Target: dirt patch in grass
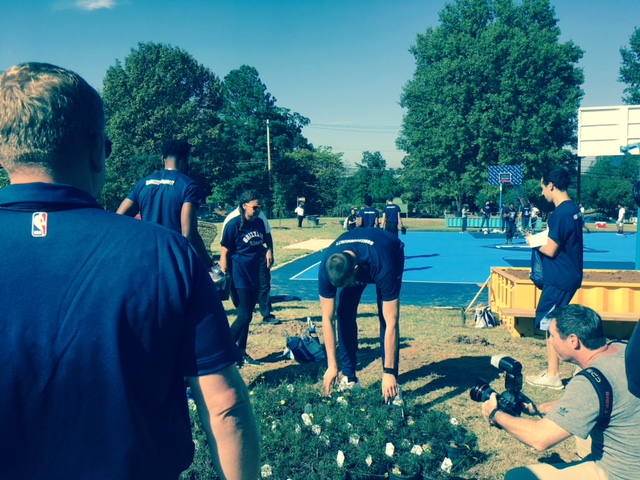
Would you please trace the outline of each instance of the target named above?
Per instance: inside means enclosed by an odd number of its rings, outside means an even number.
[[[632,270],[600,271],[595,271],[585,271],[583,275],[583,283],[587,282],[610,283],[640,283],[640,271]],[[505,269],[509,274],[518,279],[525,280],[529,279],[529,270]]]

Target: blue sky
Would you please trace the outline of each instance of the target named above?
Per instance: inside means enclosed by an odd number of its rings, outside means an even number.
[[[399,167],[403,154],[395,149],[395,142],[404,113],[398,104],[403,85],[413,76],[414,60],[407,50],[415,43],[417,34],[438,25],[438,14],[448,1],[444,0],[59,0],[4,0],[0,20],[0,71],[20,62],[45,61],[75,70],[100,90],[106,69],[118,60],[122,61],[141,42],[161,42],[182,48],[220,77],[244,64],[254,66],[279,106],[298,112],[312,120],[303,133],[315,146],[326,145],[343,154],[348,163],[360,162],[363,150],[380,151],[390,167]],[[620,64],[619,47],[627,46],[634,28],[640,26],[640,0],[552,0],[562,33],[562,40],[572,40],[586,52],[581,63],[586,77],[582,107],[620,105],[623,86],[617,81]]]

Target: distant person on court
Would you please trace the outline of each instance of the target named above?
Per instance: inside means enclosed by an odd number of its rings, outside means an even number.
[[[490,201],[487,201],[483,207],[482,208],[482,219],[481,223],[480,230],[486,232],[484,233],[488,234],[490,230],[491,210]],[[486,224],[486,230],[484,230],[484,229]]]
[[[506,203],[502,203],[501,210],[500,208],[501,224],[501,231],[502,233],[506,233],[506,216],[509,212],[509,208],[507,207]]]
[[[259,309],[263,319],[261,323],[276,325],[283,323],[274,316],[270,294],[271,290],[271,269],[275,262],[274,255],[274,246],[270,223],[261,208],[257,217],[263,222],[265,229],[265,255],[261,258],[259,271],[260,281],[260,287],[258,299]],[[230,212],[225,219],[222,227],[221,238],[224,237],[224,229],[230,220],[242,214],[241,210],[238,206]],[[239,300],[232,278],[231,280],[230,296],[235,307],[239,306]]]
[[[304,202],[299,202],[298,205],[295,210],[296,216],[297,216],[298,228],[302,228],[302,224],[305,216],[305,209]]]
[[[217,473],[227,479],[256,480],[260,466],[259,435],[246,386],[234,363],[241,357],[231,337],[224,309],[205,266],[182,235],[150,222],[137,221],[105,211],[96,201],[105,183],[105,162],[112,145],[106,137],[103,104],[99,94],[74,72],[48,64],[28,63],[9,68],[0,75],[0,159],[12,183],[0,191],[0,221],[6,229],[0,239],[0,247],[8,254],[0,265],[0,335],[2,339],[0,387],[5,394],[0,401],[1,477],[9,479],[178,479],[192,462],[194,449],[184,381],[190,385]]]
[[[359,228],[343,234],[328,248],[319,267],[318,284],[322,314],[322,329],[327,352],[328,368],[324,375],[324,389],[328,395],[338,376],[339,366],[344,376],[339,383],[339,390],[345,390],[360,386],[356,373],[357,365],[358,337],[357,312],[362,294],[368,283],[376,285],[382,364],[382,394],[386,402],[399,394],[397,379],[399,367],[399,328],[400,294],[404,264],[404,244],[395,236],[381,229],[369,228]],[[339,343],[337,353],[334,331],[334,315],[336,313]]]
[[[585,210],[582,204],[579,204],[580,211],[582,218],[582,224],[584,231],[585,229],[587,233],[591,233],[587,226],[586,227],[585,216]]]
[[[540,210],[532,203],[530,203],[531,209],[531,233],[535,233],[535,229],[537,228],[537,223],[540,216]]]
[[[389,197],[386,201],[386,205],[383,212],[382,221],[382,228],[387,231],[397,236],[399,235],[399,226],[403,228],[403,224],[401,216],[401,210],[399,206],[394,203],[392,198]]]
[[[513,239],[516,233],[516,226],[517,214],[514,203],[510,203],[508,208],[503,214],[505,222],[506,244],[513,244]]]
[[[616,223],[618,231],[617,235],[624,235],[624,220],[626,212],[625,208],[622,205],[618,204],[618,218]]]
[[[542,259],[543,289],[536,309],[535,326],[546,331],[548,336],[549,324],[555,309],[569,304],[576,291],[580,288],[583,276],[583,248],[582,221],[580,209],[569,197],[567,192],[570,182],[570,175],[565,169],[557,168],[545,173],[541,180],[542,194],[547,201],[553,203],[555,208],[548,218],[548,241],[538,249]],[[559,373],[559,357],[552,344],[548,339],[547,346],[548,368],[538,376],[526,376],[526,382],[531,385],[556,389],[564,388]],[[531,236],[526,236],[526,242],[530,244]]]
[[[190,144],[184,140],[171,140],[164,143],[162,147],[162,158],[164,165],[164,169],[148,176],[139,181],[129,195],[117,209],[117,213],[132,217],[140,213],[142,220],[156,223],[182,234],[192,245],[207,267],[211,267],[213,262],[207,251],[203,240],[198,230],[197,212],[204,195],[197,183],[187,176],[189,164]]]
[[[377,209],[373,207],[373,198],[368,194],[364,196],[365,207],[361,209],[358,215],[359,219],[358,222],[358,226],[368,228],[374,228],[378,227],[379,223],[379,213]]]
[[[231,326],[231,335],[242,353],[242,360],[237,363],[241,367],[248,365],[261,365],[261,363],[250,356],[247,351],[249,328],[253,315],[253,311],[257,303],[260,290],[260,265],[265,255],[265,243],[266,231],[265,224],[259,218],[261,196],[254,190],[247,190],[240,195],[238,209],[241,214],[231,219],[224,228],[221,243],[220,265],[223,272],[231,275],[234,287],[237,294],[238,302],[236,319]]]
[[[520,227],[522,232],[526,232],[530,231],[531,207],[529,202],[523,202],[521,206],[519,217],[521,222]]]
[[[356,209],[352,207],[350,214],[345,220],[345,229],[349,231],[354,230],[357,226],[358,218]]]

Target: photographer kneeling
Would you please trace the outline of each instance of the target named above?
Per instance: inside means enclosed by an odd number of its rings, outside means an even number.
[[[520,441],[542,452],[573,435],[585,439],[590,435],[592,440],[591,453],[579,462],[559,464],[540,464],[517,468],[506,473],[506,480],[526,479],[601,480],[638,480],[640,476],[640,399],[633,396],[628,389],[625,371],[625,345],[617,343],[607,344],[600,316],[590,308],[578,305],[569,305],[555,310],[550,327],[550,341],[562,360],[576,364],[583,369],[594,368],[592,374],[595,384],[585,375],[576,375],[567,386],[564,395],[558,400],[537,406],[538,411],[546,415],[539,420],[513,416],[498,409],[497,397],[495,393],[482,405],[483,415],[491,425],[502,429]],[[594,388],[596,383],[603,384],[601,376],[608,380],[611,389]],[[533,413],[535,406],[529,405],[526,411]],[[602,406],[600,398],[601,393],[603,397]]]

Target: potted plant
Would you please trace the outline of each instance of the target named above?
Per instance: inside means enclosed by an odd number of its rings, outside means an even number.
[[[392,480],[420,480],[421,462],[420,455],[409,452],[401,452],[389,466],[389,478]]]

